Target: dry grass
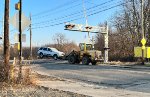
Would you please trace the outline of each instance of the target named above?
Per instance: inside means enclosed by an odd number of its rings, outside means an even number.
[[[18,72],[19,70],[17,65],[16,67],[12,68],[15,70],[12,70],[14,74],[13,79],[8,83],[4,82],[0,82],[0,97],[89,97],[87,96],[78,94],[70,92],[62,91],[39,86],[36,85],[38,80],[53,80],[51,81],[59,80],[63,80],[58,78],[46,76],[44,76],[36,73],[32,73],[31,68],[30,70],[29,66],[23,66],[22,71],[22,82],[21,84],[17,84]]]

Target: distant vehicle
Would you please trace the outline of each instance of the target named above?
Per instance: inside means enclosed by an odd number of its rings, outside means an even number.
[[[53,57],[56,61],[59,57],[60,58],[64,57],[65,53],[57,50],[56,48],[46,47],[41,47],[40,49],[39,47],[37,54],[38,52],[38,56],[41,58],[46,57]]]

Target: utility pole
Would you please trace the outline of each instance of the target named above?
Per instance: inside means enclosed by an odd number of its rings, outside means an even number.
[[[21,83],[22,75],[22,35],[21,22],[22,18],[21,20],[22,10],[22,0],[19,0],[19,5],[20,3],[19,7],[20,5],[19,14],[19,47],[20,45],[19,49],[20,47],[19,56],[19,78],[18,78]]]
[[[107,63],[108,63],[108,57],[109,59],[108,54],[109,49],[108,44],[108,40],[109,42],[108,37],[108,25],[106,21],[105,27],[106,26],[105,30],[106,28],[106,34],[104,34],[104,45],[105,43],[104,52],[105,52],[104,55],[104,62]]]
[[[4,80],[8,80],[9,74],[9,61],[10,55],[9,40],[9,0],[5,0],[5,6],[4,17],[5,15],[4,20],[4,75],[5,73],[4,78],[5,76]]]
[[[86,18],[86,26],[88,30],[89,28],[88,23],[88,19],[86,9],[84,0],[82,0],[83,9],[85,20]],[[90,41],[90,32],[88,32],[88,41]]]
[[[32,22],[31,23],[29,27],[30,27],[30,57],[32,60]],[[33,21],[32,20],[31,17],[31,13],[30,15],[30,21]]]

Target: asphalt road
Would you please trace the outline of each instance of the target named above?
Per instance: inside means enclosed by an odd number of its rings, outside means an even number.
[[[97,88],[102,86],[104,87],[108,87],[118,89],[123,89],[131,91],[141,92],[146,93],[150,93],[150,68],[146,67],[143,68],[142,66],[141,69],[139,65],[139,67],[133,66],[119,66],[101,65],[96,66],[88,65],[75,64],[73,65],[69,64],[65,61],[57,61],[52,60],[48,61],[42,61],[34,62],[33,70],[42,72],[48,75],[63,78],[80,82],[88,83],[88,84],[96,86]]]

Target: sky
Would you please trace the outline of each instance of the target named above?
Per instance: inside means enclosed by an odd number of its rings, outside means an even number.
[[[104,23],[106,20],[109,23],[117,10],[119,9],[119,7],[111,8],[112,7],[121,4],[120,1],[122,0],[22,0],[22,11],[28,19],[31,13],[32,22],[31,20],[32,26],[32,38],[33,46],[41,46],[47,44],[52,44],[54,43],[53,36],[57,33],[63,33],[68,40],[73,41],[78,44],[78,43],[83,42],[83,41],[88,34],[86,33],[70,31],[63,30],[65,25],[64,22],[68,22],[77,24],[81,24],[85,25],[86,21],[84,17],[86,11],[86,13],[89,25],[96,26],[100,23]],[[6,0],[0,0],[0,35],[2,36],[3,31],[2,28],[2,21],[4,14],[4,1]],[[15,10],[15,4],[20,0],[10,0],[10,18],[11,18],[19,11]],[[9,33],[10,39],[10,43],[14,45],[15,41],[14,38],[15,34],[19,33],[10,23],[10,35]],[[23,34],[26,34],[26,42],[23,43],[23,46],[29,46],[29,37],[30,39],[29,32],[30,34],[28,26],[23,32]],[[90,34],[90,37],[97,35],[95,34]],[[82,10],[86,9],[85,10],[85,11]],[[73,20],[75,21],[70,21]]]

